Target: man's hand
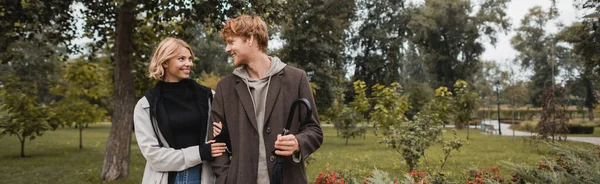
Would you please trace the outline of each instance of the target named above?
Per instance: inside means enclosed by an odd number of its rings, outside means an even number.
[[[297,139],[294,135],[290,134],[283,136],[280,135],[282,134],[277,134],[277,139],[275,143],[275,153],[276,155],[285,156],[290,156],[295,152],[300,150]]]

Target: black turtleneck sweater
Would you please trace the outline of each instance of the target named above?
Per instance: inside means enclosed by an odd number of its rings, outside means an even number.
[[[162,82],[162,90],[163,104],[166,110],[168,117],[168,121],[173,137],[174,144],[171,148],[179,149],[203,144],[203,139],[200,133],[207,120],[207,116],[206,112],[202,113],[200,109],[197,101],[193,93],[192,86],[182,80],[183,81],[172,83]]]

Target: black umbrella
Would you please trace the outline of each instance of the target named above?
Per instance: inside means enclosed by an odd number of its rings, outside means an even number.
[[[296,107],[300,104],[304,104],[306,108],[307,109],[306,114],[304,121],[308,121],[311,117],[312,113],[312,109],[310,104],[308,100],[304,98],[299,98],[301,99],[297,99],[292,103],[290,113],[289,111],[287,122],[284,129],[283,128],[282,136],[287,135],[289,132],[295,111]],[[270,183],[273,184],[282,184],[283,182],[283,173],[284,161],[285,157],[283,156],[276,156],[275,165],[274,165],[272,174],[270,179]]]

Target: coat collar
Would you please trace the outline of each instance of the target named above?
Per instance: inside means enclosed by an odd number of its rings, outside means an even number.
[[[272,76],[267,94],[265,108],[265,115],[264,119],[265,123],[267,123],[274,108],[276,102],[280,93],[281,85],[282,87],[283,77],[287,66],[276,74]],[[236,81],[235,90],[238,95],[248,119],[249,119],[255,130],[258,130],[257,126],[258,127],[256,119],[255,111],[247,84],[240,78],[236,76]]]

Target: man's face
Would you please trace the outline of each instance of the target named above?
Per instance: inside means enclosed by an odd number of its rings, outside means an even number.
[[[248,62],[252,49],[251,50],[251,45],[248,41],[251,39],[245,40],[240,37],[231,37],[226,40],[227,44],[225,50],[228,53],[232,56],[234,65],[236,67],[241,65],[248,64]]]

